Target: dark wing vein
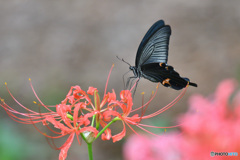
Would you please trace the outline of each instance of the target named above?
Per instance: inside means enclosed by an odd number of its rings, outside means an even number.
[[[168,49],[169,41],[171,33],[171,29],[170,26],[163,24],[165,23],[161,20],[157,22],[149,29],[149,30],[144,37],[138,49],[136,60],[136,67],[140,67],[142,65],[152,63],[167,63],[168,55]]]

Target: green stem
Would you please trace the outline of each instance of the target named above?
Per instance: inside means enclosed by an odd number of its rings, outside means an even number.
[[[92,128],[94,126],[94,122],[95,122],[96,115],[93,115],[92,121],[91,124]]]
[[[95,138],[96,139],[107,129],[110,125],[118,120],[122,120],[120,118],[116,117],[112,120],[112,121],[107,124],[97,135]]]
[[[92,152],[93,154],[92,149],[92,143],[87,143],[88,147],[89,160],[93,160],[93,155]]]

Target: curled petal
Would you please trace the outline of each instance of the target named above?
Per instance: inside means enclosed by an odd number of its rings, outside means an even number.
[[[93,116],[94,115],[98,113],[97,111],[93,111],[95,112],[88,113],[83,116],[81,116],[79,121],[79,125],[85,125],[86,126],[90,124],[90,122],[88,118]]]
[[[120,97],[122,101],[123,102],[127,104],[127,106],[119,105],[122,107],[124,115],[127,116],[129,115],[132,109],[133,104],[132,99],[131,92],[128,90],[124,90],[120,92]]]
[[[117,107],[123,108],[122,105],[125,104],[117,100],[112,100],[111,103],[110,101],[108,105],[112,105],[112,103],[115,107],[119,106]]]
[[[87,92],[87,94],[93,95],[95,90],[98,92],[97,88],[91,87],[90,86]]]
[[[89,98],[86,94],[86,92],[81,89],[79,85],[78,87],[77,85],[72,87],[71,88],[66,97],[62,102],[62,104],[67,104],[68,101],[70,104],[73,104],[80,99],[86,98],[85,99],[89,100]]]
[[[74,91],[73,89],[73,95],[78,95],[80,92],[80,94],[84,94],[85,95],[86,94],[85,91],[84,91],[80,88],[81,87],[77,85],[73,87]]]
[[[142,118],[138,116],[140,115],[136,114],[131,117],[127,117],[126,119],[129,124],[136,125],[139,123],[140,123],[141,119]]]
[[[75,106],[73,115],[73,119],[74,127],[76,127],[78,118],[80,116],[78,116],[80,108],[79,104],[78,106]]]
[[[69,99],[69,103],[73,104],[74,102],[74,96],[72,95],[73,93],[73,89],[74,89],[79,93],[81,90],[80,86],[79,86],[75,85],[77,86],[72,86],[68,93],[66,97],[62,102],[62,104],[66,104]]]
[[[81,89],[79,85],[78,87],[77,85],[71,88],[75,89],[72,91],[72,95],[73,95],[75,99],[79,99],[83,98],[83,95],[86,95],[86,92]]]
[[[127,112],[127,106],[125,104],[121,104],[118,106],[120,106],[124,114],[125,113]]]
[[[67,153],[73,141],[75,133],[72,133],[67,140],[63,145],[61,148],[61,150],[59,156],[59,160],[65,160],[67,156]]]
[[[112,136],[111,133],[111,131],[108,127],[104,132],[103,134],[102,132],[101,139],[104,140],[110,140]]]
[[[109,110],[107,111],[106,111],[102,114],[103,116],[103,120],[105,121],[109,121],[112,119],[112,115],[114,117],[118,117],[122,119],[122,117],[117,111]]]
[[[108,102],[110,106],[111,103],[115,103],[116,101],[116,95],[114,90],[112,88],[112,93],[109,92],[109,93],[105,95],[100,105],[100,109],[101,108]]]
[[[108,101],[110,104],[111,101],[115,101],[116,99],[116,95],[114,90],[112,88],[112,93],[109,92],[108,95]]]
[[[61,118],[66,125],[70,128],[72,128],[72,126],[70,122],[70,120],[67,116],[68,109],[66,109],[70,106],[69,105],[65,105],[59,104],[60,105],[56,105],[56,108],[57,112],[61,117]]]
[[[72,94],[72,91],[73,93],[75,89],[75,93],[78,92],[78,93],[82,91],[81,87],[77,85],[76,86],[72,86],[68,94],[66,95],[68,96]]]
[[[87,104],[82,102],[78,102],[80,103],[77,103],[76,102],[75,107],[79,107],[78,106],[82,109],[83,109],[87,108]]]
[[[123,102],[126,103],[130,100],[131,102],[132,100],[132,96],[130,91],[128,90],[122,90],[120,93],[120,97]]]
[[[66,115],[67,112],[71,112],[71,106],[70,105],[60,104],[58,105],[56,105],[56,112],[57,112],[59,116]]]
[[[126,129],[125,124],[122,120],[123,125],[123,129],[120,133],[113,136],[112,135],[113,142],[120,141],[126,134]]]
[[[101,136],[102,140],[111,140],[109,139],[113,136],[111,135],[111,131],[108,127],[104,132],[104,134],[103,132]],[[103,128],[107,125],[105,122],[101,121],[100,123]]]

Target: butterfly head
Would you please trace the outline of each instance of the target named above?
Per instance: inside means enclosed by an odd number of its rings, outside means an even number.
[[[141,76],[140,71],[134,66],[130,66],[129,69],[133,71],[135,77],[137,77]]]

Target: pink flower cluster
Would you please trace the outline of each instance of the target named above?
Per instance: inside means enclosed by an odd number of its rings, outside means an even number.
[[[179,117],[179,121],[182,125],[180,127],[181,132],[168,132],[165,134],[158,137],[150,138],[143,136],[131,136],[125,145],[124,152],[125,160],[198,160],[216,160],[239,159],[240,155],[240,92],[236,91],[237,87],[236,80],[229,79],[220,83],[215,93],[207,98],[200,95],[195,95],[190,98],[190,107],[187,113]],[[224,152],[232,153],[233,152],[238,153],[238,156],[210,156],[211,151],[219,153]]]

